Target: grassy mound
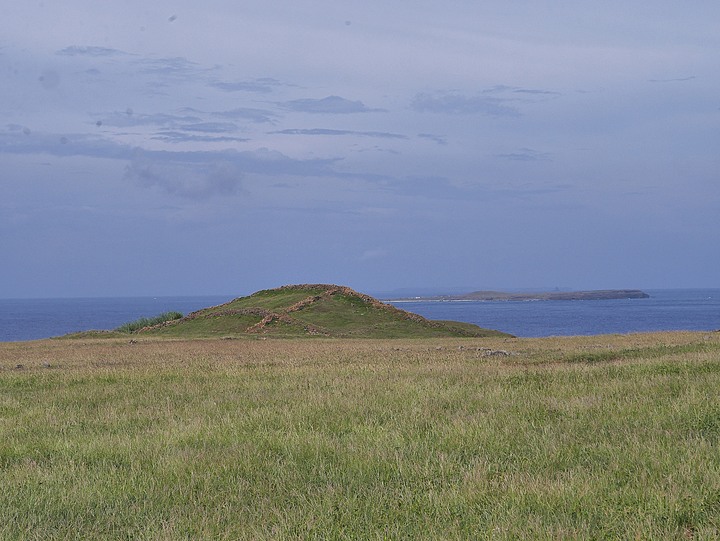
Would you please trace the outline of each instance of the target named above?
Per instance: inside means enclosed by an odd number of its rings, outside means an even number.
[[[415,314],[409,313],[343,286],[316,284],[312,285],[291,285],[257,292],[249,296],[235,299],[227,303],[194,312],[182,318],[143,328],[137,331],[144,334],[175,337],[199,337],[253,335],[263,335],[287,337],[311,336],[372,338],[461,337],[509,336],[503,333],[460,322],[432,321]]]

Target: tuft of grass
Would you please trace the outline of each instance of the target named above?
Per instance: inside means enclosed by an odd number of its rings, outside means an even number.
[[[115,331],[130,334],[145,328],[157,325],[170,321],[181,319],[184,315],[182,313],[175,311],[168,311],[151,318],[142,317],[130,322],[124,324],[115,329]]]

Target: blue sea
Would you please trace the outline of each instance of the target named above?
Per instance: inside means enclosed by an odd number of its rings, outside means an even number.
[[[651,297],[647,299],[576,301],[425,301],[393,302],[396,306],[432,319],[463,321],[525,337],[606,334],[674,330],[701,330],[710,331],[720,329],[720,289],[682,289],[678,290],[645,290]],[[0,299],[0,341],[19,341],[46,338],[89,329],[111,329],[140,317],[152,317],[162,312],[173,310],[184,314],[231,300],[233,296],[200,296],[194,297],[82,298],[54,299]]]
[[[111,330],[127,322],[143,317],[153,317],[166,311],[178,311],[185,315],[193,311],[227,302],[233,298],[232,296],[198,296],[194,297],[132,297],[110,298],[66,298],[44,299],[0,299],[0,341],[24,341],[59,336],[70,333],[87,330]]]
[[[679,330],[720,330],[720,289],[670,289],[664,290],[643,290],[651,296],[645,299],[534,301],[455,301],[393,302],[396,306],[431,319],[462,321],[505,332],[521,337],[535,337],[607,334]]]

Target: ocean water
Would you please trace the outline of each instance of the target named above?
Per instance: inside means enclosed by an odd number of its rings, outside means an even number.
[[[233,296],[199,296],[195,297],[134,297],[112,298],[67,298],[45,299],[0,299],[0,341],[24,341],[59,336],[73,332],[88,330],[111,330],[127,322],[143,317],[153,317],[166,311],[177,311],[184,314],[231,300]]]
[[[680,290],[645,290],[652,296],[648,299],[610,300],[602,301],[511,301],[393,302],[396,306],[432,319],[463,321],[525,337],[605,334],[673,330],[720,330],[720,289],[684,289]],[[126,322],[142,317],[152,317],[162,312],[173,310],[186,313],[232,300],[232,296],[199,296],[193,297],[85,298],[67,299],[0,299],[0,341],[19,341],[46,338],[89,329],[113,329]]]
[[[644,290],[651,298],[580,301],[470,301],[392,302],[398,307],[431,319],[462,321],[510,333],[520,337],[535,337],[608,334],[679,330],[720,330],[720,289],[678,289],[674,290]]]

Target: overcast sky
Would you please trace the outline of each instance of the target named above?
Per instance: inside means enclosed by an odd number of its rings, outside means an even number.
[[[0,297],[244,294],[289,283],[332,282],[372,293],[403,288],[630,288],[720,287],[720,2],[535,1],[258,1],[6,1],[0,24]]]

